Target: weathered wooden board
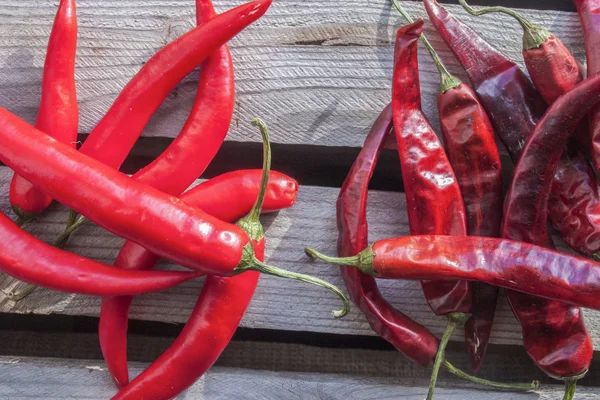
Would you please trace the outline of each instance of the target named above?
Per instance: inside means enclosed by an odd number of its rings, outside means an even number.
[[[271,264],[314,275],[344,287],[338,268],[309,261],[303,252],[304,247],[312,246],[334,255],[337,236],[334,205],[339,189],[301,186],[296,206],[265,218],[267,241],[267,261]],[[264,276],[261,280],[255,297],[242,322],[243,327],[365,335],[374,334],[359,311],[354,308],[350,315],[340,320],[332,319],[330,312],[340,306],[339,299],[323,289],[293,281]],[[203,282],[196,279],[167,292],[138,297],[132,309],[132,318],[145,320],[182,323],[186,321]],[[99,298],[65,294],[39,289],[25,300],[16,305],[6,301],[0,308],[4,312],[81,315],[97,316],[99,311]],[[372,192],[369,201],[369,213],[371,240],[408,234],[404,195],[400,193]],[[434,316],[426,304],[418,282],[381,280],[381,289],[387,298],[402,311],[428,327],[436,334],[442,334],[446,319]],[[93,225],[89,225],[78,231],[71,240],[69,250],[108,263],[112,263],[123,240]],[[66,209],[57,205],[34,223],[26,225],[27,230],[49,243],[63,230],[67,215]],[[504,300],[501,300],[491,342],[502,344],[520,344],[520,329]],[[10,170],[4,167],[0,171],[0,204],[3,210],[10,214],[7,198]],[[600,344],[600,314],[589,310],[587,320],[596,344]]]
[[[369,376],[355,376],[328,374],[260,371],[232,368],[214,367],[177,399],[272,399],[276,400],[309,399],[394,399],[421,400],[426,392],[426,381],[402,380]],[[14,400],[35,399],[60,400],[67,398],[105,399],[116,392],[103,364],[95,360],[76,360],[0,357],[0,398]],[[445,384],[441,382],[436,391],[436,398],[448,400],[461,400],[470,397],[483,400],[547,400],[559,398],[562,392],[562,387],[552,385],[536,393],[495,392],[462,383]],[[582,400],[598,398],[599,389],[580,387],[576,398]],[[132,363],[133,375],[137,375],[146,365],[141,363]]]
[[[357,147],[362,145],[365,132],[385,104],[389,103],[394,30],[405,23],[396,11],[390,9],[389,1],[348,0],[343,3],[319,0],[277,0],[266,16],[234,39],[231,44],[235,62],[237,85],[237,107],[229,138],[235,141],[259,141],[259,135],[248,126],[251,117],[260,116],[270,124],[273,142]],[[186,0],[149,0],[105,1],[79,0],[77,4],[80,29],[77,65],[77,84],[81,110],[80,132],[88,133],[108,108],[121,89],[151,55],[167,43],[193,27],[194,15],[193,2]],[[0,104],[29,121],[34,122],[40,94],[41,72],[47,40],[56,8],[56,0],[25,0],[17,2],[2,0],[0,4]],[[458,5],[448,5],[449,10],[457,14],[511,58],[521,63],[521,30],[514,20],[504,14],[477,18],[468,16]],[[188,115],[196,89],[196,78],[193,74],[173,93],[148,126],[144,135],[174,137]],[[530,19],[554,31],[581,60],[585,56],[576,13],[520,10]],[[438,81],[437,72],[425,51],[421,48],[420,63],[424,110],[434,125],[438,126],[435,102]],[[464,76],[456,62],[428,25],[426,32],[453,72]],[[420,2],[403,1],[404,6],[415,17],[425,16]],[[237,5],[242,1],[218,0],[215,5],[221,11]]]

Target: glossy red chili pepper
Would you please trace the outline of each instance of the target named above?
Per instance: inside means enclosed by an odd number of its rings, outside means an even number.
[[[239,170],[222,175],[200,184],[181,196],[182,200],[223,221],[234,221],[242,217],[250,211],[258,195],[262,170]],[[122,387],[129,382],[127,366],[127,331],[129,307],[133,298],[129,296],[103,298],[100,314],[99,329],[99,336],[102,352],[111,376],[118,387]],[[293,206],[299,186],[295,180],[283,174],[272,171],[269,176],[269,181],[266,191],[263,212],[272,212]],[[130,270],[142,270],[151,269],[161,259],[133,242],[127,242],[120,251],[115,264],[122,268]],[[206,289],[211,281],[219,282],[221,286],[233,290],[237,285],[230,284],[217,277],[209,277],[203,285]],[[234,298],[245,297],[249,293],[240,289]],[[237,281],[248,284],[248,279],[242,280],[235,277]],[[244,304],[243,300],[235,301],[240,307]],[[228,325],[228,329],[233,329]]]
[[[212,366],[231,339],[254,293],[259,276],[257,272],[229,278],[219,277],[208,277],[200,297],[188,322],[175,342],[145,371],[137,377],[113,399],[154,399],[158,400],[174,398],[192,384]],[[254,205],[248,214],[237,223],[249,234],[260,260],[264,261],[264,233],[259,217],[266,194],[271,163],[271,153],[266,125],[261,120],[258,124],[263,136],[264,148],[264,157],[263,168],[258,195],[254,197],[255,201]]]
[[[433,0],[424,0],[430,18],[467,72],[498,133],[515,161],[519,158],[525,141],[531,134],[546,108],[541,99],[527,78],[516,65],[507,59],[468,27],[456,19]],[[552,365],[557,359],[578,359],[580,351],[585,352],[588,334],[581,320],[581,313],[577,308],[540,300],[533,301],[514,293],[508,293],[509,301],[523,328],[524,344],[528,353],[541,368]],[[579,248],[587,243],[573,241],[581,236],[574,227],[578,226],[585,232],[600,232],[600,207],[597,182],[585,158],[571,148],[566,151],[569,157],[563,156],[559,161],[548,207],[553,224],[566,241],[573,246]],[[534,340],[544,336],[546,331],[552,333],[545,342]],[[544,370],[551,375],[554,368]],[[560,214],[564,216],[562,220],[555,218]],[[589,192],[581,192],[590,187]],[[520,210],[525,214],[529,210]]]
[[[459,0],[460,4],[472,15],[478,16],[490,13],[502,13],[507,14],[515,18],[523,29],[523,55],[526,67],[535,86],[547,104],[551,104],[562,95],[572,89],[575,85],[583,80],[583,73],[577,60],[560,39],[546,29],[535,25],[514,10],[504,7],[488,7],[476,10],[469,6],[465,0]]]
[[[192,110],[181,132],[169,147],[153,162],[134,175],[133,179],[147,184],[166,193],[177,196],[202,174],[218,150],[226,135],[230,124],[234,105],[234,81],[232,60],[228,47],[223,45],[201,65],[198,90]],[[127,311],[132,299],[103,299],[101,310],[100,332],[101,346],[110,373],[118,387],[128,383],[126,355],[126,341]],[[121,250],[115,262],[115,266],[138,270],[152,268],[159,259],[150,255],[143,247],[128,241]],[[197,26],[216,16],[211,0],[197,0],[196,5]],[[101,339],[110,335],[110,341]],[[111,325],[125,328],[117,330]],[[110,348],[122,350],[117,352]]]
[[[394,68],[392,86],[392,104],[394,125],[406,197],[411,234],[435,234],[466,235],[466,212],[458,183],[441,143],[421,110],[421,98],[417,54],[417,45],[422,32],[424,21],[420,20],[400,29],[397,34],[394,56]],[[438,348],[427,399],[431,399],[447,343],[451,333],[460,322],[465,322],[472,307],[472,296],[471,283],[466,281],[423,281],[422,285],[426,300],[436,315],[448,315],[448,325]]]
[[[548,201],[556,168],[564,147],[575,131],[579,122],[600,100],[600,75],[596,75],[582,83],[556,101],[539,123],[527,143],[515,171],[514,177],[505,204],[505,212],[503,224],[503,237],[553,248],[547,229]],[[590,338],[586,333],[582,312],[577,308],[561,303],[538,299],[519,293],[515,295],[511,291],[510,296],[511,304],[520,304],[513,309],[520,320],[539,322],[540,329],[532,332],[525,331],[524,341],[529,343],[526,347],[540,368],[550,375],[560,378],[568,378],[568,384],[574,387],[576,380],[587,372],[593,355],[593,346]],[[556,351],[555,342],[558,338],[561,342],[558,348],[564,351]],[[569,393],[574,394],[574,388]]]
[[[574,0],[575,5],[579,14],[583,29],[585,42],[587,63],[587,74],[590,76],[600,72],[600,0]],[[597,172],[600,171],[600,107],[596,107],[590,116],[591,140],[591,150],[592,162]],[[598,251],[600,246],[595,248],[594,252]]]
[[[438,107],[441,127],[447,155],[456,176],[465,205],[467,220],[467,230],[469,235],[499,237],[502,212],[502,168],[491,122],[472,89],[455,76],[451,75],[427,38],[422,34],[421,40],[429,52],[440,74],[440,87],[438,95]],[[465,324],[465,340],[473,368],[476,372],[480,367],[487,349],[496,308],[498,288],[477,282],[473,284],[473,296],[471,316]],[[410,24],[414,21],[396,0],[391,2]]]
[[[200,273],[160,271],[125,271],[58,249],[43,242],[22,230],[6,216],[0,212],[0,271],[20,280],[50,289],[59,291],[99,296],[110,295],[133,295],[165,290],[199,276]]]
[[[391,130],[393,126],[391,103],[380,114],[370,131],[360,152],[344,182],[337,201],[338,251],[339,256],[351,256],[357,254],[368,245],[368,226],[366,214],[369,181],[373,173],[380,152],[386,145],[386,139],[393,139]],[[431,366],[434,362],[440,341],[427,329],[393,307],[382,297],[374,278],[354,268],[341,267],[342,275],[351,298],[364,314],[373,330],[393,345],[407,358],[424,366]],[[442,364],[448,371],[462,378],[480,384],[509,389],[529,389],[540,384],[536,382],[528,385],[504,385],[470,376],[457,369],[445,359]]]
[[[466,71],[479,98],[488,113],[497,134],[505,145],[514,162],[518,160],[525,142],[546,110],[546,105],[523,72],[470,28],[455,18],[434,0],[423,0],[431,21]],[[592,170],[585,157],[572,146],[567,149],[568,157],[563,157],[559,163],[549,204],[551,222],[556,230],[570,246],[586,255],[591,255],[600,250],[600,188]]]
[[[429,279],[442,280],[475,280],[536,296],[564,302],[591,309],[600,309],[600,264],[590,259],[558,252],[553,250],[527,243],[498,238],[467,236],[422,235],[387,239],[378,241],[354,257],[335,258],[325,256],[311,249],[306,249],[307,255],[333,264],[356,267],[363,272],[378,278],[417,280]]]
[[[170,43],[150,58],[125,87],[102,119],[92,131],[81,147],[80,152],[116,169],[120,166],[152,115],[178,83],[202,62],[243,29],[262,16],[268,9],[272,0],[255,0],[225,12],[199,26]],[[198,119],[193,115],[188,124],[197,123]],[[224,95],[228,95],[231,88],[223,87],[228,91]],[[196,127],[188,125],[187,128],[193,129]]]
[[[61,142],[74,147],[77,140],[78,120],[78,108],[74,74],[77,39],[77,26],[75,0],[61,0],[53,25],[48,44],[42,81],[41,99],[35,127]],[[52,201],[50,197],[19,176],[15,174],[11,182],[9,199],[12,207],[19,219],[18,223],[22,224],[47,208]]]
[[[54,140],[4,109],[0,109],[0,140],[3,144],[0,150],[0,160],[54,198],[112,233],[139,244],[154,253],[191,269],[222,276],[230,276],[251,270],[259,270],[264,273],[310,282],[327,288],[344,300],[344,309],[334,315],[338,317],[347,313],[347,300],[342,292],[334,286],[319,279],[268,266],[257,260],[247,234],[238,227],[218,220],[176,198],[136,181],[112,168]],[[21,150],[27,148],[27,153]]]

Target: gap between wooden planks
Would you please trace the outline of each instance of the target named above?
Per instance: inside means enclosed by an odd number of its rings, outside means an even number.
[[[241,141],[260,141],[260,135],[248,124],[252,117],[260,116],[269,124],[272,138],[275,143],[358,147],[362,145],[365,133],[380,111],[390,100],[394,31],[406,23],[387,1],[348,0],[342,3],[325,0],[277,0],[265,16],[231,42],[237,81],[237,106],[228,140]],[[120,2],[82,0],[77,3],[79,34],[76,77],[81,116],[80,133],[89,133],[124,86],[154,52],[195,25],[193,2],[188,0],[156,1],[129,0]],[[56,9],[56,1],[24,0],[17,3],[0,2],[0,105],[31,122],[35,119],[40,94],[41,72],[47,40]],[[459,5],[446,5],[448,9],[469,24],[508,56],[522,65],[521,48],[521,27],[510,17],[498,14],[477,18],[469,16]],[[175,137],[187,117],[196,91],[196,75],[192,74],[172,94],[143,133],[148,136]],[[584,49],[577,14],[569,12],[532,10],[519,10],[527,17],[555,32],[581,61],[584,57]],[[438,84],[437,71],[422,46],[419,53],[424,111],[439,132],[435,101]],[[464,78],[464,73],[428,23],[425,31],[452,71]],[[407,11],[416,18],[426,16],[420,2],[402,1]],[[214,5],[220,11],[239,5],[242,0],[217,0]]]
[[[296,205],[275,215],[264,217],[267,241],[266,259],[270,264],[320,277],[344,288],[338,267],[308,260],[303,251],[304,247],[311,246],[335,255],[337,235],[335,216],[335,203],[339,189],[301,186]],[[294,281],[263,276],[251,305],[242,321],[241,327],[361,335],[374,335],[361,313],[354,307],[348,316],[340,320],[331,318],[331,311],[341,306],[339,299],[324,289]],[[135,319],[179,323],[186,322],[202,285],[202,280],[195,280],[169,291],[138,297],[133,305],[131,317]],[[5,301],[0,308],[4,312],[98,316],[100,302],[98,298],[61,293],[39,289],[17,305]],[[369,202],[370,241],[408,234],[404,195],[400,193],[371,192]],[[402,311],[440,335],[445,327],[445,318],[435,317],[426,304],[418,282],[381,280],[380,285],[385,297]],[[114,261],[123,240],[90,223],[75,233],[69,244],[68,250],[109,264]],[[55,205],[35,222],[24,226],[27,231],[50,243],[62,230],[67,217],[66,207]],[[492,336],[492,343],[521,345],[520,328],[503,298],[499,305]],[[11,173],[7,167],[0,167],[0,204],[4,212],[11,216],[7,196]],[[596,345],[600,345],[600,312],[586,311],[587,323]],[[464,341],[459,330],[454,340]],[[557,240],[560,250],[569,251]],[[175,266],[165,263],[170,268]]]

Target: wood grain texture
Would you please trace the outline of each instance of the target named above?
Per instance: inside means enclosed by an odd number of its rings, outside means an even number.
[[[233,368],[214,367],[177,399],[209,399],[213,400],[228,399],[271,399],[275,400],[310,399],[352,400],[373,399],[394,399],[421,400],[426,392],[426,381],[418,380],[380,378],[371,376],[262,371]],[[66,398],[105,399],[116,392],[103,364],[95,360],[77,360],[0,357],[0,396],[4,399],[16,400],[37,399],[57,400]],[[562,391],[561,386],[551,385],[536,393],[494,392],[467,384],[445,384],[441,382],[436,391],[436,398],[448,400],[460,400],[470,397],[483,400],[547,400],[559,398]],[[577,400],[597,399],[600,391],[596,388],[582,388],[578,389]],[[137,375],[147,364],[132,363],[132,375]]]
[[[267,241],[266,259],[271,264],[320,277],[339,286],[344,287],[338,268],[326,264],[309,261],[303,251],[304,247],[311,246],[334,255],[337,236],[334,205],[339,189],[302,186],[295,206],[278,214],[264,217]],[[294,281],[265,276],[260,281],[256,294],[242,322],[242,327],[362,335],[374,334],[359,311],[355,307],[347,317],[337,321],[331,317],[331,311],[340,307],[339,299],[324,289]],[[180,323],[186,321],[201,288],[202,280],[195,280],[168,291],[138,297],[134,303],[131,315],[134,319]],[[40,289],[18,304],[4,300],[0,308],[4,312],[98,316],[100,299]],[[372,192],[369,201],[370,241],[409,233],[404,195],[400,193]],[[386,298],[402,311],[440,335],[445,327],[445,318],[436,317],[427,306],[419,282],[380,280],[380,287]],[[107,263],[112,263],[123,240],[91,224],[79,230],[72,238],[68,250]],[[67,215],[66,208],[56,205],[35,222],[24,226],[28,231],[49,243],[63,230]],[[491,342],[501,344],[521,344],[520,329],[503,298],[499,306]],[[7,198],[10,170],[4,167],[0,171],[0,207],[11,216]],[[600,313],[587,311],[587,321],[596,345],[600,345]],[[164,262],[166,268],[176,268],[172,264]],[[455,340],[464,341],[458,332]],[[567,251],[564,245],[559,243],[559,249]]]
[[[320,0],[277,0],[262,19],[235,38],[231,44],[237,78],[237,106],[229,137],[233,141],[260,141],[260,136],[248,125],[251,117],[260,116],[270,125],[273,141],[279,143],[308,144],[357,147],[362,145],[365,133],[382,108],[390,99],[394,30],[405,23],[387,1],[348,0],[342,3]],[[102,1],[82,0],[77,2],[79,22],[79,43],[76,74],[81,113],[80,133],[88,133],[106,111],[121,89],[151,55],[167,43],[193,27],[193,2],[186,0],[152,0]],[[56,0],[25,0],[16,2],[0,0],[0,106],[7,108],[30,122],[34,121],[39,100],[42,68],[46,44],[56,6]],[[508,16],[498,15],[476,18],[469,16],[457,5],[448,5],[449,10],[456,13],[510,57],[521,64],[521,30],[516,22]],[[192,74],[172,94],[147,127],[144,135],[174,137],[188,115],[196,89],[196,75]],[[580,60],[584,59],[584,49],[576,13],[555,11],[519,10],[535,23],[546,26],[558,35]],[[438,83],[437,73],[425,50],[420,48],[420,64],[424,109],[436,129],[438,122],[435,100]],[[425,31],[452,71],[464,77],[456,62],[428,24]],[[420,2],[404,1],[405,8],[416,18],[425,14]],[[215,5],[220,12],[241,3],[237,0],[217,0]]]

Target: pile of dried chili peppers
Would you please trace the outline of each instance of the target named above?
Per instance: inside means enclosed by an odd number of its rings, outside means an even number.
[[[503,6],[475,9],[464,0],[458,1],[473,16],[499,12],[513,16],[523,28],[523,55],[529,75],[434,0],[423,0],[431,22],[463,67],[472,87],[452,75],[423,33],[424,20],[413,21],[397,0],[390,1],[409,23],[396,34],[390,103],[377,118],[341,189],[337,203],[338,257],[329,257],[307,248],[308,256],[339,265],[351,299],[365,315],[372,329],[414,362],[433,369],[427,399],[432,399],[440,368],[478,384],[510,389],[535,390],[540,383],[500,384],[472,376],[454,367],[446,358],[446,347],[455,328],[464,325],[465,342],[474,372],[481,367],[490,339],[499,291],[502,287],[523,330],[523,343],[530,357],[545,373],[566,383],[565,400],[573,399],[577,382],[589,369],[594,350],[579,307],[600,309],[600,259],[600,135],[600,20],[596,16],[600,1],[575,0],[584,28],[589,76],[558,37]],[[210,0],[196,0],[196,27],[162,48],[132,78],[78,150],[75,146],[79,118],[74,75],[77,34],[75,0],[61,0],[50,36],[42,82],[42,95],[35,127],[0,107],[0,160],[15,172],[10,188],[10,199],[17,223],[0,214],[0,270],[20,281],[7,296],[18,302],[38,287],[102,297],[99,327],[100,346],[110,374],[119,391],[112,399],[173,399],[211,368],[231,339],[252,298],[261,273],[299,280],[329,289],[343,300],[345,308],[332,314],[340,318],[348,312],[348,302],[342,291],[323,280],[265,265],[265,233],[258,216],[293,206],[299,185],[292,177],[270,170],[271,154],[267,124],[257,118],[250,122],[260,131],[264,143],[263,169],[229,172],[188,188],[208,167],[226,137],[233,116],[235,91],[233,60],[226,43],[267,12],[272,0],[255,0],[217,15]],[[130,382],[127,361],[127,325],[132,296],[164,290],[205,275],[205,281],[188,322],[174,343],[141,374]],[[369,245],[366,213],[368,186],[382,148],[391,144],[398,150],[406,197],[411,236],[381,240]],[[189,116],[175,140],[154,161],[130,177],[117,171],[152,116],[181,80],[200,65],[197,95]],[[441,340],[387,302],[379,291],[375,278],[420,280],[426,301],[434,313],[448,320]],[[112,267],[63,250],[71,234],[90,221],[127,240]],[[421,39],[440,74],[438,106],[443,144],[422,111],[417,51]],[[45,210],[54,200],[71,208],[65,230],[51,247],[21,229]],[[503,193],[502,167],[496,137],[503,143],[516,165],[507,193]],[[549,223],[581,257],[557,252],[547,227]],[[151,271],[163,257],[192,271]]]

